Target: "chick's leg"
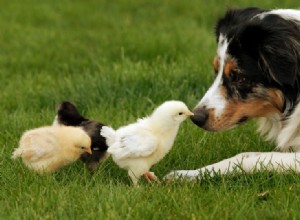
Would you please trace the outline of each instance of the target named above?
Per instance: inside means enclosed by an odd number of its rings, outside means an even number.
[[[151,172],[149,171],[145,173],[144,174],[145,179],[149,182],[158,181],[158,179],[156,175],[155,176],[154,172]]]
[[[131,170],[130,171],[129,169],[128,174],[132,181],[134,186],[138,186],[138,181],[141,175],[139,175],[135,173]]]

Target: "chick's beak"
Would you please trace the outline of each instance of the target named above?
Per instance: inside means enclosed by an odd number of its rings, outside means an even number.
[[[92,154],[92,151],[90,147],[88,147],[87,149],[86,147],[86,152],[90,154]]]
[[[193,112],[189,111],[188,111],[184,113],[186,116],[193,116],[195,114]]]

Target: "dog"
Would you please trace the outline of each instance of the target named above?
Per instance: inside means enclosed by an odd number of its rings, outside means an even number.
[[[244,8],[242,9],[229,9],[224,16],[218,20],[215,30],[217,41],[217,52],[213,62],[215,77],[214,81],[201,100],[196,106],[193,111],[192,121],[199,127],[209,131],[221,131],[233,128],[254,118],[258,121],[258,131],[270,141],[275,141],[278,152],[254,152],[242,153],[217,163],[194,170],[185,170],[173,171],[164,177],[168,180],[181,177],[191,180],[202,177],[204,173],[213,176],[217,173],[221,175],[234,172],[250,172],[264,170],[285,171],[289,169],[299,172],[300,168],[300,37],[300,11],[288,9],[264,10],[257,8]]]
[[[77,126],[82,128],[90,137],[92,141],[91,149],[93,154],[86,153],[82,154],[81,159],[87,166],[88,170],[95,171],[98,167],[99,163],[103,161],[110,156],[107,152],[108,146],[107,147],[105,138],[100,135],[100,132],[102,128],[103,124],[94,120],[88,119],[81,115],[75,105],[68,101],[64,101],[58,105],[57,110],[57,114],[54,119],[53,126],[65,125],[68,126]]]

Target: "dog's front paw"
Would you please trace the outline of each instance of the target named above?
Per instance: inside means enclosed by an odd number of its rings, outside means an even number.
[[[179,174],[178,176],[178,171],[172,171],[163,177],[163,181],[167,181],[167,182],[178,179],[180,176]]]
[[[191,181],[197,179],[199,175],[199,172],[195,170],[179,170],[177,171],[172,171],[165,176],[164,176],[163,180],[168,182],[174,180],[184,180]]]

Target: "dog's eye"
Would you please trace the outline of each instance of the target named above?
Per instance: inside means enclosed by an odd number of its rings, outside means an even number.
[[[229,78],[230,76],[230,80],[233,82],[240,83],[242,83],[246,81],[246,77],[242,74],[239,72],[234,70],[234,71],[231,72]]]
[[[240,77],[238,81],[241,83],[245,82],[246,80],[247,79],[243,76],[241,77]]]
[[[232,71],[229,75],[229,79],[233,82],[236,82],[238,78],[238,73],[236,71]]]
[[[244,75],[238,74],[238,76],[236,80],[239,84],[244,83],[245,83],[246,79],[246,77]]]

